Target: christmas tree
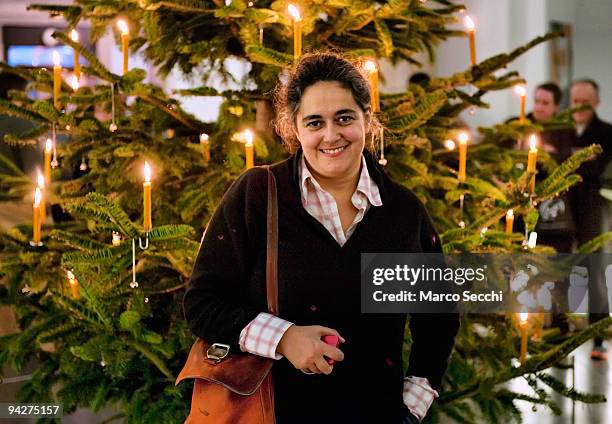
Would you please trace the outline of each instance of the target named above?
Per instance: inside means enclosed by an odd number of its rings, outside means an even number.
[[[5,137],[10,144],[34,146],[51,138],[45,166],[61,162],[45,179],[40,201],[61,206],[72,218],[43,228],[39,235],[35,224],[18,226],[0,235],[0,300],[13,308],[23,331],[0,338],[0,364],[19,370],[34,356],[42,363],[19,394],[21,401],[61,401],[66,414],[83,405],[96,411],[111,404],[127,422],[181,423],[189,410],[190,384],[173,385],[194,339],[182,318],[181,303],[203,229],[225,189],[244,170],[252,148],[256,164],[273,163],[286,155],[268,123],[271,113],[270,91],[300,50],[335,49],[353,57],[417,63],[414,55],[425,51],[433,60],[437,42],[468,33],[448,28],[459,19],[463,6],[447,0],[381,2],[353,0],[294,2],[300,17],[289,14],[287,1],[155,0],[75,0],[71,5],[31,5],[67,20],[68,29],[53,36],[73,49],[89,63],[80,70],[96,82],[80,88],[55,79],[52,70],[13,68],[1,63],[1,71],[28,79],[30,88],[49,94],[48,100],[32,100],[23,92],[11,92],[9,100],[0,100],[0,112],[33,121],[34,129]],[[504,68],[521,54],[559,34],[546,34],[515,50],[473,64],[463,72],[429,81],[425,86],[410,85],[405,93],[380,96],[380,118],[385,127],[379,156],[392,177],[417,193],[434,219],[447,252],[520,252],[525,250],[525,235],[503,231],[503,219],[509,209],[523,217],[528,232],[539,220],[535,204],[564,192],[581,180],[573,171],[601,148],[593,144],[559,165],[543,151],[537,155],[537,166],[549,175],[531,190],[532,173],[519,171],[514,164],[527,162],[527,151],[501,148],[500,142],[568,123],[569,112],[544,126],[522,119],[480,130],[483,139],[465,155],[469,172],[458,172],[457,151],[444,147],[447,140],[458,139],[457,117],[463,110],[488,106],[482,99],[486,93],[509,88],[525,81],[515,72],[504,72]],[[440,396],[427,419],[437,423],[443,414],[461,422],[492,422],[520,417],[517,399],[559,410],[542,384],[567,397],[587,403],[606,401],[602,396],[578,392],[543,371],[612,323],[610,317],[561,341],[546,336],[532,348],[530,358],[520,366],[512,365],[521,343],[512,323],[498,315],[465,316]],[[70,31],[83,21],[90,22],[92,43],[112,27],[118,44],[140,53],[164,76],[176,68],[191,76],[217,73],[231,80],[224,61],[231,57],[243,58],[252,66],[240,89],[217,92],[205,77],[198,87],[169,94],[145,81],[146,71],[127,66],[122,76],[112,73],[84,46],[70,37]],[[0,184],[3,199],[19,199],[35,191],[36,184],[6,158],[0,158]],[[183,110],[176,96],[223,96],[218,121],[206,124]],[[534,389],[534,394],[515,393],[502,384],[523,375]],[[583,253],[592,252],[612,237],[606,233],[579,249]],[[82,170],[69,179],[58,180],[62,168]],[[535,246],[534,253],[551,251],[547,246]],[[146,161],[150,183],[142,182]]]

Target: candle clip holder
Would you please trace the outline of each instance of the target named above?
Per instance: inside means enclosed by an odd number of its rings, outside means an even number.
[[[140,236],[138,239],[139,247],[141,250],[147,250],[149,247],[149,231],[145,232],[145,237],[144,246],[143,244],[143,240]]]
[[[132,242],[132,281],[130,284],[130,288],[134,289],[138,287],[138,283],[136,280],[136,247],[135,240],[133,237]]]
[[[57,150],[56,145],[57,147],[56,134],[56,130],[55,123],[53,123],[52,128],[52,140],[53,154],[51,162],[51,167],[55,169],[59,166],[59,163],[57,159]]]
[[[38,242],[36,242],[32,240],[30,240],[29,243],[30,246],[35,247],[42,247],[44,245],[42,241]]]

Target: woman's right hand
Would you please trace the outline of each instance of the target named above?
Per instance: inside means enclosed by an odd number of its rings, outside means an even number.
[[[334,335],[339,337],[343,344],[345,341],[336,330],[318,325],[308,326],[301,326],[293,325],[286,330],[277,346],[276,351],[286,357],[295,368],[305,372],[322,373],[327,375],[332,372],[333,366],[329,365],[324,357],[328,357],[337,361],[343,361],[344,355],[341,350],[322,341],[321,337],[328,335]]]

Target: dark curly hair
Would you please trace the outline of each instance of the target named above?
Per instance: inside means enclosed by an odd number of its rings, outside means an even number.
[[[355,101],[365,114],[371,115],[370,126],[370,134],[379,134],[381,125],[375,116],[371,114],[371,95],[369,84],[361,63],[356,63],[334,52],[314,52],[303,55],[297,63],[285,74],[286,82],[280,81],[276,88],[274,97],[276,110],[275,128],[288,150],[293,153],[301,146],[295,135],[296,116],[301,100],[306,88],[320,81],[337,81],[344,87],[350,90]],[[371,139],[366,142],[366,149],[374,150],[375,141]]]

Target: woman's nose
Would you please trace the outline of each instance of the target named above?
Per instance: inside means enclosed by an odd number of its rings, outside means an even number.
[[[336,141],[340,138],[340,132],[338,127],[334,124],[330,124],[325,127],[324,134],[324,140],[326,143],[330,143],[330,144]]]

